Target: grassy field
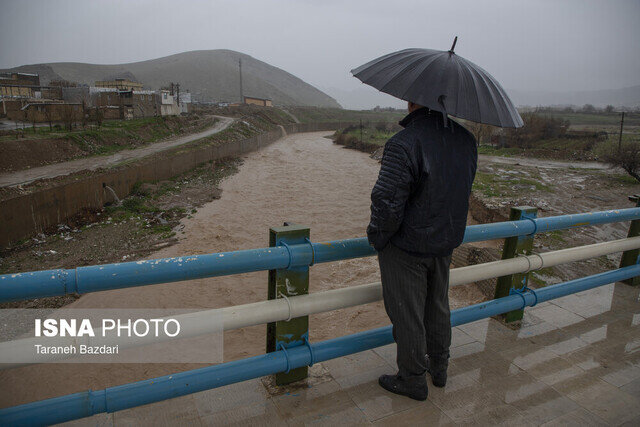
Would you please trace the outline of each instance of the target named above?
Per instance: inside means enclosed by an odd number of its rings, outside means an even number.
[[[373,144],[379,146],[384,146],[388,139],[395,134],[399,130],[383,129],[379,129],[372,127],[363,126],[362,132],[359,127],[350,127],[338,133],[344,136],[342,137],[350,138],[348,137],[354,138],[364,143]]]
[[[15,139],[17,136],[32,139],[49,138],[59,138],[91,136],[91,137],[100,136],[109,137],[107,136],[122,135],[137,138],[143,129],[148,135],[147,139],[151,142],[179,132],[182,125],[179,121],[172,118],[152,117],[129,120],[113,120],[105,121],[99,127],[92,123],[85,126],[77,125],[73,130],[69,131],[59,124],[50,129],[49,125],[34,128],[30,126],[14,131],[8,132],[4,135],[0,136],[0,140],[6,140]]]
[[[70,131],[58,126],[51,128],[47,127],[27,128],[20,130],[5,130],[0,133],[0,150],[4,155],[0,160],[0,171],[13,171],[82,157],[111,154],[119,151],[136,148],[178,135],[199,132],[214,125],[219,119],[209,116],[190,115],[171,117],[152,117],[129,120],[104,121],[100,127],[93,123],[84,127],[79,125]]]
[[[542,138],[514,146],[507,138],[504,142],[510,146],[500,148],[494,145],[482,144],[479,148],[479,153],[498,156],[523,156],[541,158],[569,160],[596,161],[600,160],[604,151],[613,144],[617,145],[620,135],[619,130],[621,113],[600,112],[592,113],[570,112],[551,110],[544,110],[536,115],[567,121],[569,126],[566,132],[562,132],[556,137]],[[640,113],[626,113],[622,138],[623,142],[640,142]],[[497,136],[499,131],[494,131],[494,138],[502,138]]]
[[[542,112],[541,114],[563,119],[569,120],[572,126],[614,127],[619,128],[621,116],[621,113],[617,112],[608,113],[604,112],[587,113],[577,112],[568,112],[552,110]],[[640,113],[625,112],[625,126],[640,126]]]
[[[512,173],[497,174],[478,171],[473,184],[473,191],[478,192],[487,197],[503,197],[507,198],[526,192],[534,191],[549,192],[554,190],[547,185],[543,184],[539,174],[528,174],[524,175],[515,173],[517,169],[513,167],[502,166],[502,169]]]

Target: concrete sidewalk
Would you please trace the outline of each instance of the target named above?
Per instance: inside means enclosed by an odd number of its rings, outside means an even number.
[[[391,394],[379,387],[376,380],[380,374],[395,372],[395,346],[391,345],[318,364],[311,369],[312,375],[307,384],[276,390],[269,385],[269,379],[258,379],[111,414],[103,414],[66,424],[71,425],[304,425],[358,425],[363,424],[400,425],[451,425],[455,424],[488,425],[640,425],[640,289],[621,284],[614,284],[540,304],[526,310],[522,328],[512,329],[493,319],[487,319],[454,328],[452,355],[447,386],[443,390],[430,385],[428,401],[419,402]]]

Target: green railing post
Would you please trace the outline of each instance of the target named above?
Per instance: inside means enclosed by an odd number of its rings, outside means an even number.
[[[640,254],[640,249],[632,249],[624,252],[621,258],[620,267],[626,267],[638,263]],[[629,229],[627,237],[635,237],[640,235],[640,220],[632,220]],[[622,281],[627,284],[635,286],[640,285],[640,276]],[[636,203],[636,207],[640,207],[640,194],[635,194],[637,195],[629,196],[629,200]]]
[[[268,300],[273,299],[308,294],[309,282],[309,266],[299,266],[286,269],[270,270],[268,282]],[[278,350],[282,346],[286,348],[304,345],[304,340],[308,339],[308,316],[303,316],[284,321],[275,322],[267,324],[267,342],[266,349],[268,353]],[[285,222],[284,226],[271,228],[269,234],[269,247],[288,245],[303,244],[308,241],[310,234],[309,227],[287,223]],[[308,372],[308,367],[301,367],[286,373],[278,373],[275,377],[277,385],[284,385],[307,378]]]
[[[513,258],[521,254],[529,255],[533,248],[533,235],[510,237],[505,239],[502,256],[502,260]],[[510,289],[515,288],[521,288],[528,284],[529,273],[519,273],[511,275],[498,277],[495,294],[495,298],[501,298],[509,295]],[[522,206],[524,207],[515,207],[511,208],[509,221],[513,221],[537,217],[537,207]],[[523,319],[523,310],[515,310],[505,314],[504,319],[506,323],[517,321]]]

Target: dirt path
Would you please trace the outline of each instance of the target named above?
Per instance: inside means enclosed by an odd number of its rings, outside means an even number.
[[[570,168],[607,170],[611,169],[607,164],[596,162],[592,162],[578,161],[572,162],[551,160],[534,158],[516,157],[491,156],[487,155],[479,155],[479,164],[487,163],[511,165],[518,165],[554,169],[566,169]]]
[[[39,179],[50,178],[66,175],[84,170],[92,170],[117,164],[122,162],[140,158],[203,138],[219,132],[223,130],[233,123],[234,119],[220,116],[213,116],[221,120],[212,127],[204,131],[175,138],[131,150],[124,150],[110,156],[96,156],[78,159],[4,174],[0,174],[0,187],[8,187],[27,184]]]

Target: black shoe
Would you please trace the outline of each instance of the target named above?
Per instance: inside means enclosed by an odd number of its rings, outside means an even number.
[[[379,377],[379,383],[381,387],[393,393],[406,396],[416,400],[423,401],[427,399],[428,393],[428,387],[425,379],[414,379],[410,380],[404,379],[396,375],[383,375]]]
[[[432,379],[432,383],[437,387],[441,388],[445,386],[447,381],[447,376],[448,360],[431,359],[427,356],[426,361],[427,371],[430,375]]]

